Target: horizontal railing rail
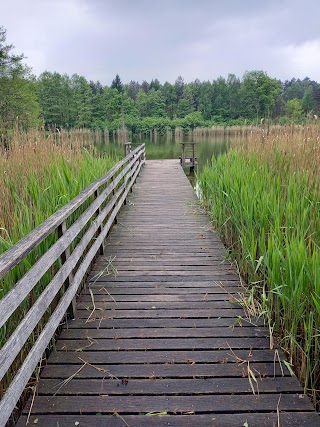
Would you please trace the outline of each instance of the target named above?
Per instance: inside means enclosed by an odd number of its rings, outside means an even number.
[[[53,271],[48,284],[42,289],[30,308],[7,339],[0,351],[0,381],[10,372],[15,371],[12,367],[16,362],[17,358],[48,309],[52,311],[27,354],[4,393],[0,403],[0,427],[4,427],[26,387],[42,356],[69,308],[74,315],[76,294],[88,271],[95,256],[103,251],[103,242],[135,181],[145,160],[145,147],[143,143],[132,151],[103,177],[94,182],[71,201],[11,248],[0,256],[0,279],[4,280],[16,268],[52,233],[57,233],[57,239],[37,261],[33,264],[0,301],[0,328],[4,330],[9,319],[30,296],[47,272]],[[80,208],[84,209],[74,221],[72,215]],[[53,267],[58,263],[59,267]]]

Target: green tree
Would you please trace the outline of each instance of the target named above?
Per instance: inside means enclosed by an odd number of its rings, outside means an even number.
[[[116,89],[119,93],[122,93],[123,89],[123,85],[121,80],[118,74],[116,74],[116,76],[114,80],[112,82],[111,87],[112,89]]]
[[[89,82],[82,76],[75,74],[71,78],[71,84],[73,95],[75,112],[76,116],[74,125],[79,128],[84,127],[91,127],[92,121],[92,93]]]
[[[46,125],[50,127],[51,126],[70,127],[75,126],[76,114],[76,107],[74,104],[74,97],[69,76],[60,74],[55,72],[53,73],[46,71],[40,75],[37,81],[38,97],[41,110],[41,114]]]
[[[281,85],[279,81],[271,78],[263,71],[253,71],[245,73],[243,77],[242,88],[243,102],[243,106],[246,116],[253,118],[266,117],[270,115],[275,104],[276,99],[281,92]]]
[[[272,113],[272,117],[275,118],[281,117],[281,116],[285,115],[286,111],[286,103],[284,100],[282,95],[280,95],[276,98]]]
[[[115,120],[119,120],[121,118],[122,108],[122,97],[120,93],[115,89],[109,88],[105,88],[103,96],[104,96],[105,107],[106,111],[106,116],[108,124],[108,127],[110,127],[110,123]]]
[[[238,78],[233,74],[229,74],[227,80],[227,90],[228,110],[228,114],[229,118],[234,119],[238,118],[241,114],[239,98],[240,98],[240,90],[241,86],[240,79]]]
[[[224,117],[228,117],[229,115],[228,89],[226,81],[223,77],[219,77],[218,79],[212,82],[212,115]]]
[[[179,118],[183,118],[187,115],[191,113],[192,111],[188,102],[186,99],[180,99],[178,103],[177,110],[177,117]]]
[[[162,93],[165,104],[166,113],[170,119],[173,119],[176,113],[177,104],[177,100],[176,91],[174,86],[168,82],[165,82],[161,89],[160,89]]]
[[[0,26],[0,78],[7,77],[17,76],[21,76],[26,75],[28,71],[26,67],[21,61],[25,58],[23,54],[19,55],[15,55],[11,53],[11,52],[14,47],[11,43],[10,45],[6,44],[6,31],[4,27]]]
[[[156,80],[151,80],[149,88],[151,91],[151,89],[155,89],[156,91],[160,89],[160,83],[158,79],[154,79]]]
[[[189,114],[184,118],[184,119],[188,126],[189,127],[192,129],[199,126],[204,126],[205,124],[203,117],[201,113],[202,112],[193,112]]]
[[[140,88],[140,84],[138,82],[131,80],[129,84],[125,86],[125,90],[128,95],[129,96],[134,100],[136,99],[137,93]]]
[[[204,119],[210,119],[212,114],[212,87],[211,83],[208,81],[202,83],[200,88],[199,103],[199,110],[202,114]]]
[[[148,104],[147,95],[143,89],[141,89],[137,92],[136,101],[136,106],[140,117],[146,117],[149,115],[148,112]]]
[[[162,94],[160,90],[150,89],[147,95],[147,105],[148,115],[152,117],[163,117],[166,115],[165,108],[165,103]]]
[[[303,97],[301,101],[301,105],[303,109],[306,114],[316,111],[317,107],[317,106],[314,94],[314,90],[312,85],[311,84],[305,92]]]
[[[286,105],[286,111],[288,116],[293,120],[298,121],[302,119],[303,117],[303,109],[300,101],[296,98],[293,99],[288,101]]]
[[[182,76],[178,76],[178,77],[175,82],[175,88],[177,100],[179,102],[181,98],[182,100],[184,88],[185,87],[184,78],[183,80]]]
[[[12,55],[13,45],[6,44],[6,30],[0,26],[0,117],[0,125],[4,128],[11,127],[18,117],[20,123],[26,126],[34,126],[38,124],[39,114],[39,105],[37,101],[35,80],[31,74],[31,70],[23,64],[24,55]]]
[[[194,94],[192,86],[186,85],[185,84],[183,91],[183,95],[181,99],[179,101],[177,107],[177,117],[182,118],[183,118],[194,111],[195,110],[194,105],[194,99],[193,94]]]

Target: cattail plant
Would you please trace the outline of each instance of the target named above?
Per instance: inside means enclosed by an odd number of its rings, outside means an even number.
[[[233,149],[226,154],[213,159],[212,164],[206,167],[199,178],[199,182],[203,198],[213,221],[236,260],[242,275],[248,283],[248,291],[255,295],[266,317],[271,333],[274,329],[279,336],[280,344],[287,352],[289,361],[295,368],[295,372],[317,404],[320,386],[320,208],[320,126],[312,125],[304,127],[293,125],[284,127],[273,126],[268,129],[255,127],[237,132],[232,141]]]

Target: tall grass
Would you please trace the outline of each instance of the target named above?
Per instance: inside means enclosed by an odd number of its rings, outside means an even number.
[[[1,196],[0,213],[0,254],[8,249],[77,195],[91,183],[102,176],[118,161],[119,157],[98,154],[92,145],[96,136],[92,133],[84,131],[77,131],[61,134],[32,131],[25,133],[17,129],[9,142],[0,146],[0,192]],[[35,288],[0,330],[0,348],[5,343],[54,275],[61,264],[59,260],[39,282]],[[16,267],[0,281],[0,299],[4,296],[36,261],[47,251],[58,238],[57,231],[50,235]],[[51,306],[48,310],[36,329],[32,334],[9,372],[0,385],[0,398],[20,366],[55,307]],[[86,209],[87,205],[77,209],[69,219],[68,225],[77,218]],[[55,304],[60,299],[58,295]]]
[[[261,129],[246,135],[240,135],[232,150],[226,154],[212,160],[212,164],[204,169],[198,181],[207,207],[214,222],[238,263],[240,271],[259,300],[270,326],[270,331],[275,330],[280,337],[280,341],[305,388],[312,396],[316,404],[319,397],[320,381],[320,182],[320,126],[279,128],[267,131]]]
[[[93,148],[92,141],[81,132],[76,132],[63,136],[55,134],[46,135],[42,132],[30,131],[27,133],[17,132],[11,142],[9,147],[0,146],[0,191],[1,195],[0,216],[0,253],[19,240],[74,197],[93,181],[102,176],[114,164],[114,160],[107,156],[97,155]]]

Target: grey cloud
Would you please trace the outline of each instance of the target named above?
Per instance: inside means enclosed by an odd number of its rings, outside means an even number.
[[[145,0],[34,0],[31,4],[22,0],[13,0],[2,6],[2,24],[8,31],[8,41],[16,44],[18,53],[22,51],[28,56],[28,63],[37,75],[45,69],[69,74],[77,73],[93,80],[99,79],[103,84],[110,84],[116,73],[120,74],[123,81],[158,78],[162,83],[166,80],[173,82],[179,74],[183,76],[187,82],[198,77],[205,80],[232,73],[241,76],[245,70],[263,69],[273,76],[283,79],[294,77],[304,78],[307,73],[313,79],[320,80],[320,65],[319,60],[320,32],[318,22],[320,11],[320,1],[307,0],[302,3],[295,0],[267,0],[263,2],[255,0],[230,0],[226,2],[210,0],[165,0],[161,1]]]

